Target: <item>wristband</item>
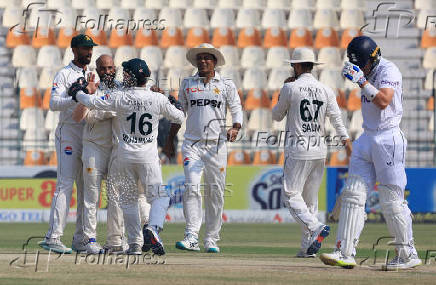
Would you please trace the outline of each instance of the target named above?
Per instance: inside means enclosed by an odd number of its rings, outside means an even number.
[[[364,92],[364,96],[370,101],[371,101],[375,98],[379,91],[378,89],[374,87],[371,83],[368,82],[362,89]]]

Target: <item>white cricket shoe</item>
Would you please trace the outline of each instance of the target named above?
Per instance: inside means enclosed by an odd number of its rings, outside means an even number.
[[[44,249],[58,253],[70,254],[72,253],[72,249],[67,247],[63,244],[59,238],[45,238],[44,240],[39,242],[38,245]]]
[[[315,258],[316,256],[316,254],[307,254],[307,249],[300,249],[300,250],[296,255],[297,258]]]
[[[182,250],[195,251],[200,251],[200,249],[198,243],[198,238],[197,238],[190,234],[187,234],[183,240],[181,241],[176,242],[175,247]]]
[[[311,236],[310,245],[307,250],[307,255],[312,255],[317,253],[320,249],[322,245],[323,240],[329,235],[330,231],[330,227],[327,225],[321,225]]]
[[[389,271],[395,271],[409,269],[416,267],[422,264],[422,260],[417,256],[419,255],[411,254],[409,258],[402,258],[398,256],[398,255],[386,264],[382,265],[382,270]]]
[[[215,244],[217,243],[212,241],[209,241],[205,242],[205,251],[208,253],[218,253],[220,252],[220,248]]]
[[[97,254],[104,253],[104,251],[100,244],[97,242],[95,238],[90,238],[85,246],[86,253],[89,254]]]
[[[77,252],[86,252],[86,245],[87,243],[83,240],[79,241],[73,238],[72,245],[72,250],[76,251]]]
[[[126,253],[128,255],[140,255],[142,254],[142,250],[140,245],[135,243],[131,243],[133,244],[129,244],[129,247]]]
[[[342,254],[340,250],[335,250],[334,252],[330,254],[324,253],[320,255],[320,258],[324,264],[334,266],[339,266],[347,269],[351,269],[355,267],[357,264],[354,258],[352,257],[347,257]]]

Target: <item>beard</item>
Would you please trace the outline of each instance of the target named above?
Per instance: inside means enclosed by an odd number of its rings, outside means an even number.
[[[84,56],[85,57],[80,57],[76,60],[81,64],[84,65],[88,65],[91,61],[91,60]]]
[[[111,89],[115,87],[115,81],[114,83],[115,75],[116,74],[104,74],[101,78],[102,83],[108,88]]]

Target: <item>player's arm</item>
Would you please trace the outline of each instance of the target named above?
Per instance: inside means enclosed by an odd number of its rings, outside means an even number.
[[[86,115],[84,118],[87,123],[91,124],[103,121],[109,119],[110,119],[116,116],[116,113],[111,111],[94,110],[90,110]]]
[[[73,120],[76,122],[80,122],[86,117],[89,112],[89,109],[85,106],[82,104],[77,104],[77,105],[73,111],[72,116]]]
[[[240,129],[241,129],[243,122],[243,114],[242,107],[239,95],[236,87],[233,82],[230,80],[226,82],[227,103],[230,113],[232,117],[232,127],[227,132],[227,140],[231,142],[235,141]]]
[[[352,145],[350,140],[346,129],[342,119],[341,112],[337,103],[336,96],[331,89],[327,89],[327,98],[328,98],[326,114],[329,118],[332,125],[335,129],[336,133],[339,137],[343,145],[346,149],[347,155],[350,156],[352,149]]]
[[[116,111],[116,100],[112,100],[110,94],[104,94],[103,92],[97,91],[95,95],[92,95],[86,94],[82,91],[78,91],[76,95],[76,99],[82,104],[88,108],[91,109],[103,110],[108,111]]]
[[[161,111],[162,115],[171,121],[171,125],[168,137],[166,141],[165,145],[162,150],[165,155],[169,158],[173,156],[175,152],[174,147],[174,140],[182,124],[185,117],[183,110],[181,110],[181,106],[179,102],[172,100],[171,101],[163,95],[159,94],[162,108]]]
[[[401,84],[395,80],[395,76],[399,74],[394,70],[390,73],[385,70],[381,75],[383,79],[382,82],[383,82],[379,89],[375,87],[368,81],[364,75],[363,71],[357,66],[349,62],[346,62],[342,72],[344,77],[359,85],[362,90],[362,94],[370,101],[382,110],[386,108],[391,102],[394,95],[394,89],[389,87],[390,84],[394,85],[397,84]]]
[[[67,95],[67,83],[64,75],[62,72],[58,72],[53,80],[53,84],[50,97],[49,106],[51,111],[64,111],[71,107],[75,105],[76,103],[72,98]]]
[[[289,99],[290,101],[291,93],[291,89],[290,84],[285,84],[280,91],[279,99],[276,105],[273,107],[272,112],[272,119],[276,121],[282,121],[284,117],[285,117],[290,106]]]

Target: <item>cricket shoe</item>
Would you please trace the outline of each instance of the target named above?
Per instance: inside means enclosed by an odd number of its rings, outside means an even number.
[[[220,252],[220,248],[217,246],[215,242],[208,241],[206,242],[205,243],[205,252],[210,253],[218,253]]]
[[[387,271],[395,271],[409,269],[416,267],[422,264],[422,262],[420,258],[416,254],[412,254],[407,258],[402,258],[398,256],[398,255],[386,264],[382,265],[382,270]]]
[[[141,247],[140,245],[136,243],[131,243],[133,244],[129,244],[129,247],[127,251],[126,252],[127,255],[141,255],[142,253]]]
[[[100,244],[97,242],[95,238],[90,238],[85,246],[86,252],[88,254],[97,254],[104,253],[104,251]]]
[[[327,225],[322,225],[312,234],[311,238],[310,245],[307,250],[307,255],[312,255],[317,253],[320,249],[322,245],[323,240],[329,235],[330,231],[330,227]]]
[[[122,254],[126,252],[126,250],[121,245],[117,246],[109,245],[105,244],[103,248],[105,253],[110,254]]]
[[[59,238],[45,238],[44,240],[39,242],[39,246],[46,250],[51,251],[58,253],[70,254],[72,253],[72,249],[71,248],[67,248],[60,240]]]
[[[187,234],[183,240],[181,241],[176,242],[175,247],[182,250],[195,251],[200,251],[200,249],[198,243],[198,239],[192,235],[191,234]]]
[[[157,232],[153,227],[149,226],[145,228],[144,235],[144,245],[147,244],[147,246],[151,245],[151,249],[153,253],[160,256],[165,254],[164,245]]]
[[[73,236],[72,246],[72,250],[76,251],[77,252],[86,252],[87,249],[86,246],[87,243],[86,242],[82,240],[82,241],[75,240]]]
[[[142,251],[144,252],[148,252],[151,249],[152,245],[152,244],[145,241],[145,237],[147,233],[147,230],[148,224],[144,224],[144,225],[142,230],[144,239],[144,243],[142,247]]]
[[[307,249],[300,249],[300,250],[296,255],[297,258],[315,258],[316,256],[316,254],[307,254]]]
[[[353,269],[357,264],[353,257],[346,257],[342,254],[340,250],[335,250],[334,252],[330,254],[326,253],[320,254],[320,258],[324,264],[333,266],[337,266],[342,267],[348,269]]]

